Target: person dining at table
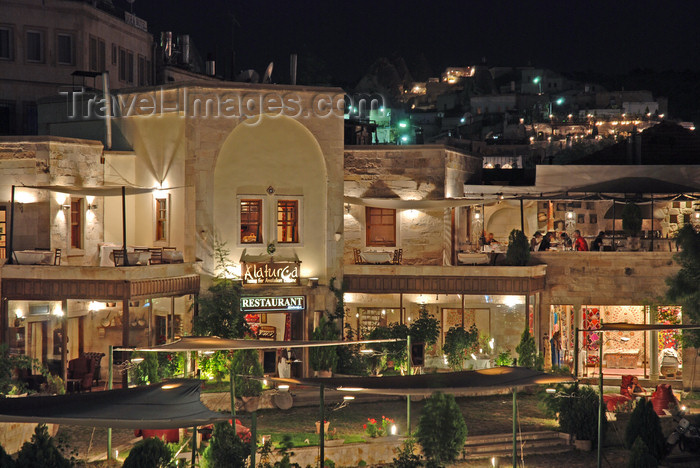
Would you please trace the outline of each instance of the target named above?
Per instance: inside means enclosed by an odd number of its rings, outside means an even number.
[[[604,231],[600,231],[598,235],[593,241],[591,245],[591,251],[603,251],[603,240],[605,237],[605,233]]]
[[[579,251],[589,251],[587,242],[581,235],[580,230],[575,230],[573,234],[574,240],[574,250]]]
[[[545,234],[542,240],[539,245],[538,250],[539,251],[548,251],[550,248],[552,244],[552,240],[554,235],[552,232],[547,232],[549,233]]]
[[[486,245],[499,244],[499,242],[498,241],[494,239],[494,237],[493,233],[489,232],[484,232],[483,239],[483,244]]]
[[[629,386],[628,387],[628,391],[630,395],[633,395],[642,396],[646,394],[645,390],[639,384],[639,382],[638,377],[634,376]]]
[[[568,235],[566,232],[561,232],[560,235],[560,249],[563,250],[571,250],[573,244],[572,240]]]
[[[536,230],[533,237],[530,242],[530,250],[533,251],[537,251],[541,242],[543,237],[541,232],[537,231]]]

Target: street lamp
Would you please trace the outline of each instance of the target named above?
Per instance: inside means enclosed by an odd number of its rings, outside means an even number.
[[[541,78],[540,76],[536,76],[532,81],[533,83],[538,85],[540,96],[542,93],[542,87]]]

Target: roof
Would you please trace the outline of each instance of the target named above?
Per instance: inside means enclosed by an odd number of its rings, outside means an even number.
[[[51,396],[32,396],[20,398],[0,398],[0,422],[20,422],[65,424],[98,427],[142,429],[161,429],[200,426],[230,419],[230,415],[211,411],[200,401],[200,392],[201,380],[176,379],[149,386],[85,393]]]
[[[267,378],[279,383],[313,386],[321,386],[351,393],[365,393],[391,395],[429,395],[437,391],[445,393],[464,395],[476,395],[486,390],[501,389],[507,389],[537,384],[546,384],[570,382],[574,381],[574,377],[549,374],[520,367],[504,367],[445,373],[425,374],[409,376],[359,377],[344,377],[293,379]]]

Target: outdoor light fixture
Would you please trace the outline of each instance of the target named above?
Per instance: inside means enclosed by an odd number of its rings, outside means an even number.
[[[392,425],[391,428],[391,435],[396,435],[397,433],[397,427],[396,425]]]
[[[70,204],[63,204],[62,207],[63,210],[70,210],[71,206]]]
[[[278,386],[278,389],[281,390],[289,390],[289,385],[285,384],[282,384]]]
[[[627,342],[630,341],[630,338],[628,337],[622,337],[619,339],[623,342]]]
[[[547,388],[545,393],[552,394],[556,393],[556,389],[554,388]]]
[[[97,209],[98,207],[96,203],[94,201],[92,204],[88,204],[87,207],[88,210],[93,210],[93,211]]]
[[[182,384],[167,384],[160,387],[164,390],[167,390],[176,388],[180,386]]]
[[[471,356],[473,360],[477,360],[477,358],[475,354],[473,353],[471,353]]]
[[[344,205],[345,211],[346,214],[350,214],[351,206],[349,203],[347,203]]]
[[[384,309],[381,311],[382,315],[386,315],[386,310]]]
[[[567,219],[572,220],[573,220],[575,216],[575,212],[571,211],[570,211],[566,213]]]
[[[337,389],[338,391],[355,392],[359,392],[364,390],[364,388],[354,387],[338,387]]]
[[[368,354],[374,353],[374,349],[363,349],[359,351],[361,352],[359,353]]]
[[[355,398],[356,397],[349,395],[347,395],[342,398],[347,401],[354,400]]]
[[[144,361],[144,358],[140,357],[136,357],[136,358],[131,359],[131,362],[135,364],[138,364]]]
[[[210,355],[214,354],[214,351],[210,350],[208,350],[203,352],[204,355]]]

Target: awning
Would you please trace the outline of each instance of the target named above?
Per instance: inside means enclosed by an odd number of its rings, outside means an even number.
[[[143,429],[162,429],[199,426],[230,420],[230,415],[211,411],[200,401],[201,380],[176,379],[153,385],[124,389],[54,396],[33,396],[21,398],[0,398],[0,422],[47,423],[118,428]]]
[[[17,188],[28,188],[40,190],[46,190],[59,193],[64,193],[72,195],[97,196],[122,196],[122,188],[124,188],[126,195],[133,195],[149,193],[158,190],[170,190],[174,188],[166,188],[162,189],[131,186],[101,186],[93,187],[71,186],[49,185],[44,185],[26,186],[17,186]]]
[[[409,376],[361,377],[345,377],[293,379],[267,378],[278,383],[312,386],[323,386],[350,393],[361,393],[391,395],[429,395],[437,391],[445,393],[464,395],[476,395],[486,390],[507,389],[537,384],[548,384],[574,382],[574,377],[549,374],[520,367],[496,367],[487,369],[445,373],[425,374]]]
[[[365,206],[388,209],[410,209],[421,210],[440,209],[464,206],[487,204],[491,202],[495,203],[499,200],[492,196],[490,200],[477,199],[466,199],[462,198],[430,200],[411,200],[395,199],[373,198],[364,198],[344,196],[344,203],[355,205]]]
[[[137,348],[133,349],[129,348],[115,348],[115,351],[172,352],[201,351],[221,351],[247,349],[309,348],[314,347],[337,346],[350,346],[354,345],[406,341],[397,339],[370,340],[354,341],[303,341],[299,340],[283,341],[254,340],[238,339],[227,339],[216,337],[184,337],[174,342],[152,347]]]

